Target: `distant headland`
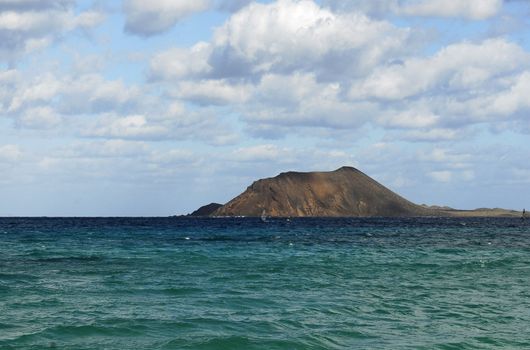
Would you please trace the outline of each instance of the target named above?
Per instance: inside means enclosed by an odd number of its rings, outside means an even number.
[[[352,167],[342,167],[334,171],[326,172],[288,172],[282,173],[275,177],[257,180],[241,194],[225,204],[212,203],[196,210],[190,216],[210,216],[214,217],[235,216],[258,217],[265,215],[271,217],[412,217],[431,216],[454,217],[521,217],[521,212],[496,208],[494,209],[458,210],[446,207],[420,205],[413,203],[390,190],[362,172]]]

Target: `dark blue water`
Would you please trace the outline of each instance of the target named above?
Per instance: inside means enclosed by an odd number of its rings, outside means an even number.
[[[530,226],[517,219],[314,219],[270,220],[264,224],[258,219],[203,219],[181,218],[43,219],[0,218],[0,349],[354,349],[529,349],[530,342]]]

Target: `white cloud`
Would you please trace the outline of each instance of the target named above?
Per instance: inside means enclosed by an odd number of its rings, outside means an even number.
[[[372,20],[361,14],[336,14],[309,1],[280,0],[269,4],[253,3],[234,14],[220,27],[216,29],[212,42],[208,44],[201,43],[186,51],[179,49],[170,50],[155,56],[151,63],[152,75],[159,77],[183,77],[201,74],[213,78],[239,77],[243,78],[270,73],[282,74],[297,71],[311,71],[322,77],[338,77],[358,74],[377,65],[391,54],[405,50],[404,46],[409,36],[409,31],[394,26],[388,22]]]
[[[359,128],[373,116],[374,108],[370,103],[352,103],[343,101],[340,96],[341,92],[339,84],[335,83],[319,83],[314,74],[303,74],[297,73],[288,76],[272,74],[263,76],[260,84],[256,87],[252,96],[242,109],[245,119],[255,131],[253,132],[256,136],[261,134],[261,127],[268,125],[279,127],[323,127],[337,129],[350,128]],[[269,131],[264,128],[264,135]]]
[[[19,80],[19,74],[17,70],[12,69],[10,70],[0,71],[0,113],[7,111],[8,108],[11,103],[11,100],[13,96],[13,91]]]
[[[125,30],[130,33],[143,36],[149,36],[161,33],[166,31],[173,27],[177,22],[194,13],[206,10],[209,6],[210,2],[207,0],[151,0],[147,1],[143,0],[124,0],[123,6],[123,10],[126,17]]]
[[[333,83],[321,84],[318,83],[314,74],[306,74],[296,73],[291,75],[286,75],[270,74],[263,76],[257,88],[256,94],[258,95],[259,101],[284,107],[297,106],[302,103],[307,102],[318,93],[323,95],[323,99],[334,99],[337,97],[339,86]]]
[[[475,89],[491,79],[503,74],[509,74],[530,62],[530,55],[519,46],[504,39],[490,39],[478,44],[466,43],[452,44],[442,49],[430,58],[409,58],[402,63],[379,67],[362,82],[354,84],[350,92],[351,98],[377,98],[391,100],[397,100],[410,97],[430,91],[436,91],[440,89],[453,91]]]
[[[252,2],[252,0],[218,0],[217,8],[223,11],[235,12],[246,6]]]
[[[451,181],[453,176],[453,173],[450,171],[433,171],[428,174],[430,177],[436,181],[440,182],[444,182],[446,183]]]
[[[17,126],[32,129],[49,129],[59,125],[62,120],[61,116],[50,107],[42,106],[27,109],[21,114],[17,120]]]
[[[33,35],[38,35],[42,33],[65,30],[70,30],[79,27],[91,27],[101,23],[105,16],[100,12],[94,11],[88,11],[81,13],[77,16],[70,11],[66,11],[58,9],[53,9],[48,11],[14,11],[12,10],[0,12],[0,31],[5,31],[15,33]]]
[[[490,18],[500,13],[503,4],[503,0],[400,0],[325,0],[324,4],[338,11],[361,11],[368,14],[378,16],[382,16],[390,14],[405,15],[405,16],[450,17],[462,18],[472,20],[482,20]]]
[[[48,104],[58,95],[63,84],[51,73],[45,73],[41,75],[30,77],[22,75],[17,72],[16,74],[16,78],[12,80],[12,84],[8,96],[8,111],[12,113],[17,112],[38,103]]]
[[[288,158],[290,153],[293,151],[286,149],[282,149],[274,145],[268,145],[260,145],[243,148],[238,149],[234,151],[232,159],[239,161],[250,162],[274,161],[278,161],[280,157],[283,158]]]
[[[61,82],[60,91],[61,100],[58,107],[63,113],[74,114],[114,111],[121,109],[125,109],[135,104],[140,99],[141,93],[141,89],[136,86],[127,86],[122,80],[109,80],[98,74],[85,74],[85,75],[69,77]]]
[[[48,17],[49,13],[25,12],[5,11],[0,13],[0,31],[8,31],[31,32],[37,32],[53,25],[55,25],[54,20],[54,15],[58,15],[62,13],[52,13],[52,18]]]
[[[506,91],[502,92],[495,97],[489,109],[493,113],[498,113],[502,115],[509,115],[523,109],[527,110],[530,109],[530,71],[526,71],[517,77],[512,86]]]
[[[433,114],[432,112],[428,111],[423,112],[419,110],[413,111],[407,111],[399,112],[396,114],[392,113],[386,116],[386,115],[381,116],[378,120],[379,124],[392,128],[406,128],[415,129],[426,128],[431,127],[437,124],[440,119],[438,115]]]
[[[462,179],[466,181],[471,181],[475,179],[476,177],[475,171],[471,170],[466,170],[460,173]]]
[[[399,12],[407,15],[418,16],[451,17],[461,17],[476,20],[483,20],[489,18],[498,14],[502,7],[503,1],[501,0],[439,0],[416,0],[406,2],[399,11]]]
[[[456,116],[451,119],[452,127],[459,127],[466,124],[477,123],[489,123],[493,128],[496,125],[511,125],[520,128],[519,124],[525,124],[526,117],[527,113],[530,109],[530,104],[526,96],[530,93],[530,70],[523,70],[523,71],[505,76],[501,75],[496,79],[485,84],[483,88],[478,90],[473,94],[463,92],[459,98],[448,98],[444,95],[440,95],[437,103],[431,103],[433,107],[440,110],[444,110],[446,114]],[[527,67],[522,66],[523,69]]]
[[[452,154],[449,150],[442,148],[434,148],[428,152],[421,152],[418,158],[424,161],[440,162],[453,164],[453,168],[457,164],[461,164],[469,161],[472,157],[468,154]]]
[[[1,145],[0,148],[0,162],[9,162],[7,163],[15,162],[20,159],[23,154],[19,146],[15,145]]]
[[[396,13],[399,8],[399,0],[376,0],[378,1],[370,0],[322,0],[323,4],[331,8],[336,11],[357,11],[373,15]]]
[[[62,126],[66,115],[74,115],[78,116],[95,115],[107,112],[128,113],[133,109],[139,109],[140,105],[149,104],[152,98],[147,92],[141,91],[139,87],[134,85],[128,87],[122,80],[108,80],[98,74],[71,75],[52,70],[42,73],[38,72],[33,74],[16,70],[0,71],[0,112],[13,119],[16,125],[21,128],[42,129],[58,128]],[[164,107],[158,105],[159,109]]]
[[[369,123],[379,128],[393,129],[393,139],[429,142],[456,140],[471,133],[464,127],[486,121],[496,123],[500,118],[491,115],[492,111],[518,111],[525,107],[523,99],[525,88],[524,79],[513,88],[510,82],[526,67],[530,67],[530,54],[520,46],[505,38],[488,39],[478,42],[464,41],[443,46],[431,56],[420,56],[411,40],[410,28],[398,28],[387,22],[370,18],[357,12],[337,13],[310,0],[281,0],[271,3],[253,3],[234,14],[216,30],[211,42],[201,42],[188,49],[175,48],[155,54],[150,61],[150,77],[157,83],[168,83],[168,95],[202,106],[224,105],[241,115],[247,130],[253,136],[276,138],[291,132],[304,133],[310,128],[357,129]],[[419,2],[389,2],[384,5],[390,8],[418,5]],[[491,111],[486,117],[479,114],[487,108]],[[506,96],[498,95],[505,90]]]
[[[75,18],[73,23],[74,27],[87,28],[95,27],[103,22],[105,18],[105,14],[101,12],[91,10],[93,11],[87,11],[80,14]]]
[[[150,149],[147,143],[135,141],[117,140],[98,140],[100,141],[80,142],[69,146],[61,152],[63,157],[68,158],[136,158],[150,154]]]
[[[353,156],[344,150],[328,149],[299,148],[293,147],[281,146],[273,144],[259,144],[251,146],[237,148],[228,154],[218,155],[223,163],[229,162],[239,168],[245,168],[249,166],[261,167],[269,173],[274,169],[279,169],[280,171],[291,170],[298,170],[303,171],[304,169],[319,170],[334,170],[340,166],[356,164]]]
[[[27,10],[39,10],[53,8],[69,8],[76,0],[0,0],[0,9]]]
[[[181,149],[173,149],[168,151],[156,151],[151,154],[150,159],[151,162],[161,165],[166,165],[173,166],[176,164],[186,163],[188,165],[193,163],[199,161],[201,157],[193,152],[189,150]]]
[[[84,134],[88,136],[120,138],[145,139],[153,139],[162,138],[168,134],[168,129],[162,125],[153,124],[149,123],[146,117],[142,115],[131,115],[123,117],[109,115],[101,118],[93,129],[85,130]]]
[[[90,10],[76,14],[73,8],[75,2],[62,0],[30,1],[13,1],[8,0],[0,2],[0,61],[6,61],[12,64],[21,55],[47,46],[65,33],[80,28],[89,28],[101,23],[104,17],[103,13]]]
[[[208,62],[212,49],[210,44],[203,42],[199,42],[189,49],[175,48],[164,51],[153,56],[150,63],[150,75],[152,79],[176,79],[186,77],[191,77],[204,75],[210,72],[212,68]]]
[[[237,75],[243,73],[281,72],[305,69],[317,71],[321,69],[328,74],[338,73],[333,69],[337,69],[343,73],[370,68],[385,58],[389,52],[400,50],[408,35],[408,31],[397,28],[386,22],[372,20],[360,14],[339,15],[320,7],[312,1],[280,0],[271,4],[252,4],[234,15],[222,26],[216,30],[213,42],[215,48],[209,62],[218,69],[218,74]],[[219,71],[222,66],[228,65],[227,71]],[[348,54],[348,61],[343,60],[343,54]]]
[[[445,170],[441,170],[439,171],[433,171],[428,173],[429,177],[438,182],[444,183],[448,183],[454,181],[466,181],[466,182],[474,180],[476,177],[474,170],[455,171]]]
[[[17,127],[31,129],[55,129],[78,136],[114,139],[145,140],[153,141],[164,140],[194,140],[217,145],[233,144],[239,136],[232,130],[232,126],[217,116],[214,110],[202,109],[189,110],[179,101],[179,95],[184,94],[190,99],[201,100],[205,105],[230,103],[246,99],[249,94],[245,86],[235,86],[218,80],[198,82],[181,82],[182,86],[172,92],[161,93],[147,85],[142,86],[126,84],[121,80],[110,80],[97,73],[78,74],[66,74],[54,69],[45,73],[31,74],[14,70],[0,72],[0,112],[12,119]]]
[[[455,140],[462,138],[464,134],[459,130],[439,128],[428,128],[430,129],[414,130],[408,131],[400,135],[401,139],[410,141],[415,142],[439,142]]]
[[[199,81],[186,81],[179,83],[174,95],[179,98],[194,102],[200,105],[219,105],[243,103],[248,100],[254,87],[249,84],[230,84],[230,82],[223,80],[201,80]]]
[[[464,42],[448,45],[430,57],[415,56],[398,63],[383,65],[375,69],[367,76],[353,81],[347,96],[354,102],[372,101],[380,112],[374,116],[378,124],[386,129],[391,128],[418,129],[414,131],[405,131],[400,137],[405,140],[416,141],[434,141],[455,140],[472,135],[466,127],[481,123],[488,123],[491,128],[509,121],[513,130],[525,117],[525,112],[530,109],[530,104],[526,97],[530,91],[530,60],[530,54],[520,46],[505,39],[497,38],[475,43]]]
[[[129,115],[103,114],[90,123],[87,123],[81,133],[84,137],[96,137],[134,140],[157,141],[169,140],[176,141],[192,140],[199,141],[214,145],[222,145],[231,144],[237,140],[238,136],[232,131],[230,126],[220,122],[220,120],[210,113],[205,112],[199,113],[186,110],[179,105],[164,106],[168,109],[165,114],[135,115]]]

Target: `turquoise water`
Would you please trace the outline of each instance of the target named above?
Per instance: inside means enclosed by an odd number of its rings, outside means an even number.
[[[149,219],[40,219],[0,218],[0,349],[348,349],[530,349],[530,225],[514,219],[317,219],[269,220],[266,224],[254,219],[201,219],[179,218]]]

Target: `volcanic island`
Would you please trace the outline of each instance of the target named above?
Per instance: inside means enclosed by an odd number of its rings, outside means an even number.
[[[356,168],[345,166],[334,171],[324,172],[284,172],[275,177],[257,180],[253,183],[242,193],[225,204],[212,203],[202,207],[190,214],[190,216],[213,217],[258,217],[262,216],[273,217],[427,217],[431,216],[446,217],[521,217],[522,212],[497,208],[493,209],[484,208],[472,210],[459,210],[447,207],[419,205],[406,199],[392,191]]]

